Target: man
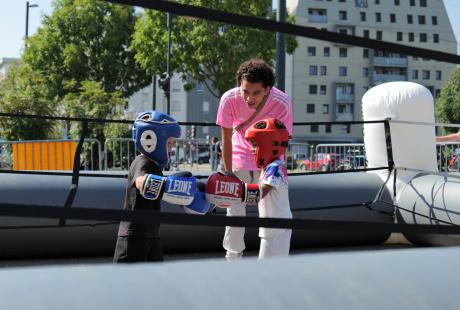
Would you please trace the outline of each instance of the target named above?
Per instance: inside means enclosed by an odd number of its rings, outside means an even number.
[[[285,125],[292,136],[292,102],[289,96],[280,90],[274,87],[275,81],[275,76],[272,68],[262,60],[256,59],[251,59],[241,64],[236,74],[237,86],[224,94],[220,100],[216,123],[221,126],[222,146],[222,157],[225,171],[234,173],[245,183],[257,183],[260,175],[260,169],[256,165],[251,143],[245,140],[245,131],[253,124],[265,118],[277,118]],[[223,246],[226,250],[226,258],[230,260],[239,259],[242,255],[245,248],[244,237],[245,227],[226,227]],[[227,210],[227,216],[246,216],[245,204],[232,205]]]
[[[209,155],[209,159],[211,168],[211,171],[217,171],[220,160],[221,155],[221,151],[220,144],[218,140],[218,137],[214,136],[213,136],[211,140],[211,144],[209,147],[209,152],[208,150]]]

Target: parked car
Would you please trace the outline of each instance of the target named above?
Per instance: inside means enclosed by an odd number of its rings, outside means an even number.
[[[300,166],[300,169],[308,171],[331,171],[335,170],[337,166],[340,162],[340,155],[332,153],[319,153],[314,155],[313,162],[308,159],[304,160]]]
[[[340,163],[337,166],[335,170],[339,171],[348,170],[359,169],[363,169],[367,167],[367,163],[365,155],[353,155],[353,156],[342,159]]]
[[[460,149],[455,149],[454,153],[450,157],[448,160],[448,171],[460,171],[460,167],[459,160],[458,161],[460,154]]]

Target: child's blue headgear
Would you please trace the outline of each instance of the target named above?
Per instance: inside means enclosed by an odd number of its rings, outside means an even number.
[[[162,168],[168,164],[169,160],[169,156],[167,148],[167,142],[170,137],[177,138],[181,137],[181,129],[176,120],[164,113],[156,111],[147,111],[138,115],[134,123],[133,129],[133,139],[135,142],[135,146],[137,150],[149,158],[153,160]]]

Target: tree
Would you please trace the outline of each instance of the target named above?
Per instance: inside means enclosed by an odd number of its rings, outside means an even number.
[[[48,90],[44,82],[45,78],[26,65],[17,64],[11,67],[6,78],[0,82],[0,111],[6,113],[17,113],[37,115],[52,115],[52,107],[47,98],[49,97]],[[0,120],[0,128],[3,128],[2,135],[5,140],[28,140],[54,138],[52,127],[57,124],[49,120],[24,118],[20,119],[2,117]]]
[[[62,102],[69,117],[78,117],[97,119],[105,118],[112,119],[119,118],[121,112],[117,107],[123,106],[123,100],[120,92],[106,92],[103,88],[102,83],[93,81],[83,81],[78,92],[69,93],[63,98]],[[107,132],[113,132],[115,124],[88,122],[88,133],[84,138],[94,138],[104,144]],[[95,157],[91,158],[90,154],[98,154],[97,144],[90,144],[91,146],[86,145],[82,152],[87,161],[93,160],[93,166],[97,169],[96,163],[100,159]],[[68,124],[68,130],[73,138],[79,138],[82,130],[81,123]],[[126,128],[129,127],[125,125],[122,127]]]
[[[125,98],[149,84],[151,79],[135,62],[134,53],[130,48],[135,23],[137,18],[132,7],[116,5],[101,1],[93,0],[55,0],[53,13],[49,16],[45,16],[42,25],[34,36],[27,41],[28,46],[21,60],[34,70],[46,77],[46,82],[52,97],[63,98],[67,93],[78,92],[84,81],[98,81],[106,92],[119,91]]]
[[[246,28],[203,20],[176,16],[173,20],[172,40],[173,44],[171,65],[174,71],[182,73],[182,78],[185,82],[186,90],[190,90],[196,82],[204,83],[214,96],[219,97],[227,90],[235,86],[235,73],[241,62],[250,58],[260,58],[272,64],[275,55],[276,43],[276,34],[251,28]],[[145,70],[152,74],[166,72],[166,61],[168,33],[165,13],[147,10],[142,18],[137,22],[132,45],[136,51],[136,59]],[[183,0],[179,2],[240,14],[262,17],[266,17],[271,6],[272,0],[249,1],[243,0]],[[297,46],[297,42],[293,36],[287,36],[287,52],[292,53]]]
[[[436,104],[436,113],[438,117],[441,122],[458,124],[460,121],[460,69],[456,69],[451,75],[447,84],[442,90],[439,98]],[[459,128],[454,128],[450,127],[445,129],[447,133],[457,132]]]

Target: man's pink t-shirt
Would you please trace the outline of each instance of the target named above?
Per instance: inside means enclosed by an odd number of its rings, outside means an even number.
[[[275,118],[281,121],[286,127],[292,136],[293,117],[292,114],[292,100],[288,95],[273,86],[270,91],[269,96],[265,105],[253,121],[244,128],[233,134],[232,139],[232,164],[233,170],[260,170],[256,165],[255,160],[255,156],[252,151],[252,145],[245,140],[244,136],[246,129],[256,122],[266,118]],[[216,124],[225,128],[234,128],[249,119],[256,109],[249,108],[242,96],[240,86],[225,92],[220,101],[218,110]]]

